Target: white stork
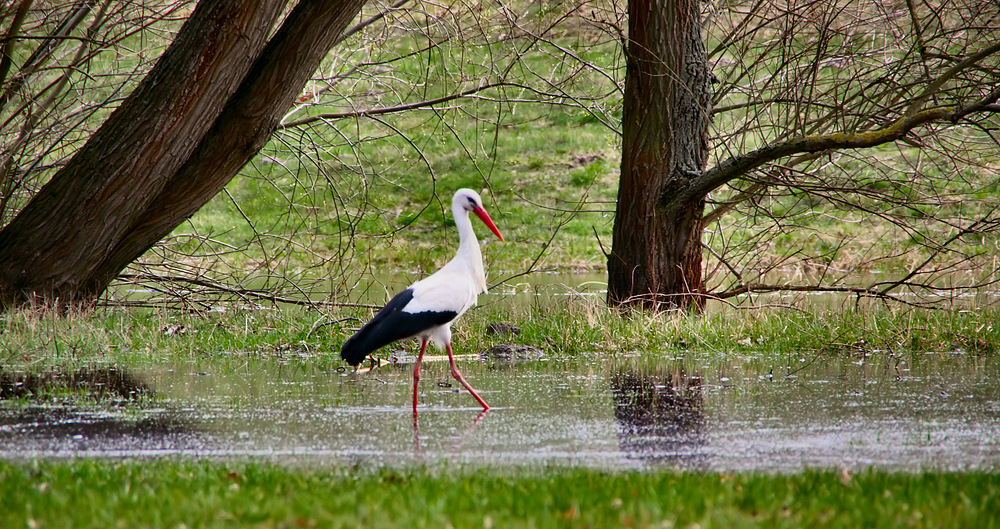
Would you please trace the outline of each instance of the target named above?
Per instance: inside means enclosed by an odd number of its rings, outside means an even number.
[[[475,213],[502,242],[503,237],[483,207],[481,197],[471,189],[459,189],[453,196],[452,211],[459,234],[459,247],[454,258],[435,273],[417,282],[395,296],[377,313],[375,317],[344,343],[340,356],[351,365],[358,365],[374,351],[395,341],[410,338],[420,338],[421,344],[413,375],[413,410],[416,414],[421,363],[428,341],[433,341],[437,346],[446,348],[453,376],[466,388],[485,410],[490,409],[488,405],[466,381],[457,368],[450,343],[452,323],[477,302],[478,294],[488,291],[480,247],[468,213]]]

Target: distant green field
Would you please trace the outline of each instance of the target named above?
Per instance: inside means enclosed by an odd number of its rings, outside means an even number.
[[[333,113],[410,105],[470,90],[470,95],[413,111],[315,121],[280,131],[252,165],[244,169],[222,194],[176,231],[167,245],[179,267],[244,280],[266,276],[274,283],[333,278],[332,297],[344,301],[357,283],[368,284],[395,273],[428,274],[451,257],[455,243],[447,200],[459,186],[486,190],[485,203],[508,242],[486,240],[487,268],[494,279],[530,269],[603,271],[610,247],[621,154],[620,123],[624,62],[619,41],[605,31],[586,25],[545,26],[561,16],[563,8],[530,6],[525,13],[530,27],[549,27],[544,39],[496,42],[495,36],[511,29],[502,11],[485,8],[480,19],[491,31],[458,44],[447,39],[432,46],[417,32],[378,33],[372,46],[343,45],[327,66],[332,80],[345,71],[353,73],[347,89],[342,81],[294,112],[289,121]],[[957,228],[990,211],[999,184],[994,172],[971,166],[963,169],[937,151],[905,145],[890,145],[835,157],[836,161],[810,171],[801,184],[776,185],[705,226],[705,274],[714,289],[760,280],[775,283],[858,285],[902,276],[931,255],[942,262],[961,263],[962,273],[929,274],[918,278],[944,287],[996,279],[994,233],[959,238],[954,253],[937,249],[934,243],[956,237]],[[736,109],[720,111],[713,122],[712,163],[759,146],[767,137],[767,126],[730,141],[733,131],[762,116],[738,105],[747,95],[734,90],[723,101]],[[719,188],[710,198],[708,212],[747,188],[756,177]],[[985,137],[957,130],[953,145],[976,145]],[[910,178],[915,159],[926,173],[942,179]],[[976,158],[987,167],[1000,165],[1000,158],[993,153]],[[457,14],[455,26],[470,28],[474,19]],[[720,38],[712,27],[706,36],[710,49]],[[717,65],[719,77],[740,73]],[[745,45],[750,64],[759,49]],[[824,181],[836,192],[815,193]],[[722,48],[720,64],[733,53]],[[146,262],[158,262],[160,254],[153,252]]]

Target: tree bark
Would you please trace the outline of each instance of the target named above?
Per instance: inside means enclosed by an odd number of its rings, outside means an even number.
[[[363,0],[301,0],[269,43],[267,37],[285,5],[285,0],[247,0],[242,2],[202,0],[152,72],[71,161],[39,193],[0,234],[0,309],[34,300],[61,305],[92,303],[124,268],[218,193],[266,142],[287,109],[339,35],[360,10]]]
[[[344,0],[337,2],[308,0],[300,2],[268,44],[245,80],[191,156],[132,226],[127,236],[104,258],[87,291],[90,297],[98,297],[120,271],[196,212],[225,187],[235,174],[253,158],[266,143],[279,124],[280,120],[345,28],[360,10],[365,0]]]
[[[704,307],[701,247],[701,237],[704,195],[677,203],[669,200],[706,166],[708,149],[706,140],[710,115],[710,74],[701,33],[699,2],[695,0],[630,0],[628,9],[629,27],[623,119],[623,156],[611,254],[608,258],[608,303],[613,306],[645,308],[655,310],[678,307],[699,310]]]

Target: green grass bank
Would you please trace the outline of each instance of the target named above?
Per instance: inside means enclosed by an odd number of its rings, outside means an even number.
[[[79,460],[63,462],[0,463],[0,521],[4,527],[280,527],[705,527],[996,527],[1000,503],[1000,475],[987,473],[889,473],[874,471],[851,475],[837,471],[807,471],[790,475],[730,475],[653,472],[610,473],[569,468],[547,469],[435,469],[373,470],[344,468],[309,470],[246,462],[153,460],[124,462]]]

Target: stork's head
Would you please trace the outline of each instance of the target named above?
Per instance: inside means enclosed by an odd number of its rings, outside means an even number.
[[[453,210],[457,212],[463,210],[476,214],[491,230],[501,241],[505,240],[485,210],[480,195],[476,192],[470,189],[463,188],[458,190],[453,197]]]

